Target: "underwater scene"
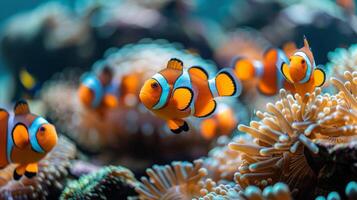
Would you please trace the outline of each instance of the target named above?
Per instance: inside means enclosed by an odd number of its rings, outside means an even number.
[[[0,200],[192,200],[357,200],[357,1],[350,0],[2,0],[0,8]]]

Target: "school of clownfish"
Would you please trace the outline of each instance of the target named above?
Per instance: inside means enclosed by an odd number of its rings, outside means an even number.
[[[279,49],[271,48],[265,52],[262,61],[251,60],[240,58],[234,60],[232,68],[223,68],[212,78],[203,66],[192,66],[188,67],[178,58],[173,58],[168,61],[166,68],[156,73],[141,86],[135,74],[126,76],[124,81],[119,84],[113,80],[113,73],[110,68],[105,66],[90,73],[83,74],[78,90],[78,97],[83,106],[97,112],[99,117],[103,117],[106,110],[117,107],[123,99],[117,96],[130,96],[138,99],[149,110],[156,116],[166,121],[169,129],[176,134],[189,131],[190,127],[185,118],[192,116],[198,118],[202,118],[204,137],[210,137],[214,134],[209,130],[214,129],[218,126],[232,130],[232,124],[234,114],[231,110],[222,108],[217,99],[222,98],[231,98],[239,96],[242,90],[241,81],[258,79],[257,89],[264,95],[275,95],[283,88],[301,95],[312,92],[316,87],[320,87],[325,83],[326,75],[322,68],[317,66],[306,38],[304,38],[304,46],[289,53]],[[22,100],[16,103],[12,114],[4,109],[0,109],[0,167],[3,168],[12,163],[18,164],[13,174],[14,180],[19,180],[23,175],[29,178],[36,176],[38,169],[37,163],[53,149],[57,142],[57,135],[55,127],[42,117],[31,113],[27,102]],[[213,117],[221,119],[211,121],[213,113],[218,113]]]

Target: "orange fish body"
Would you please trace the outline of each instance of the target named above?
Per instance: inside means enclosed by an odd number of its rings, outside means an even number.
[[[325,81],[326,77],[325,72],[321,69],[316,66],[314,58],[309,46],[308,41],[304,37],[304,47],[298,50],[290,57],[288,62],[281,64],[280,68],[283,75],[286,80],[293,85],[295,92],[302,96],[303,96],[307,93],[313,92],[315,88],[323,85]]]
[[[139,94],[143,80],[142,81],[143,74],[138,72],[134,72],[125,75],[121,78],[121,82],[119,92],[120,90],[120,102],[123,102],[125,106],[136,106],[139,101]]]
[[[12,163],[18,164],[14,172],[14,179],[17,180],[23,175],[30,178],[36,175],[38,171],[38,167],[37,163],[49,152],[53,149],[57,142],[57,134],[54,126],[41,117],[30,113],[30,111],[27,102],[23,101],[20,101],[16,103],[14,110],[14,115],[9,113],[5,109],[0,109],[0,149],[1,147],[0,156],[0,167],[3,168]]]
[[[287,59],[283,51],[273,48],[269,48],[264,54],[262,61],[253,61],[246,59],[236,59],[233,64],[233,67],[236,75],[240,80],[245,81],[249,80],[258,79],[257,87],[260,92],[265,95],[276,95],[281,88],[291,88],[290,84],[286,81],[284,79],[280,71],[276,66],[283,62]]]
[[[217,109],[216,113],[210,118],[202,120],[200,124],[200,131],[202,135],[204,138],[209,140],[215,137],[222,135],[228,135],[232,133],[237,126],[238,121],[237,120],[234,114],[234,111],[228,106],[224,104],[220,104]]]
[[[167,67],[155,75],[150,79],[146,81],[140,92],[139,98],[144,105],[146,107],[156,115],[167,121],[168,126],[172,132],[179,133],[182,131],[188,131],[189,128],[187,124],[183,119],[192,115],[199,118],[210,116],[215,111],[217,104],[214,98],[221,96],[236,96],[240,89],[240,85],[229,72],[225,70],[218,73],[214,79],[209,79],[208,74],[203,68],[195,66],[184,70],[182,61],[175,59],[171,59],[168,63]]]
[[[108,92],[108,88],[112,87],[112,72],[109,68],[105,68],[96,74],[92,73],[86,74],[82,77],[81,83],[78,90],[78,96],[81,103],[87,108],[96,110],[101,113],[106,109],[113,108],[117,106],[117,99],[115,95]]]

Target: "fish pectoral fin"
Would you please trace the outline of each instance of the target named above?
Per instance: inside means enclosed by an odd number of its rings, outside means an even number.
[[[217,90],[218,96],[235,96],[239,94],[241,89],[239,81],[238,81],[233,73],[228,69],[224,69],[220,71],[219,71],[216,77],[215,78],[215,85]]]
[[[183,69],[183,62],[180,60],[176,58],[173,58],[169,60],[167,64],[167,68],[172,69],[178,70],[182,71]]]
[[[217,106],[217,104],[215,100],[213,99],[207,103],[200,109],[196,109],[194,116],[200,118],[202,118],[210,116],[215,110]]]
[[[23,124],[17,124],[14,129],[13,132],[13,138],[15,146],[21,149],[25,148],[29,143],[29,136],[28,131],[25,125]]]
[[[326,75],[324,71],[322,69],[318,68],[317,67],[314,71],[314,78],[315,84],[314,82],[315,87],[320,87],[324,84],[326,79]]]
[[[193,91],[190,89],[186,87],[182,87],[175,89],[175,90],[173,94],[173,99],[174,99],[176,103],[176,107],[180,110],[182,111],[186,109],[191,105],[193,98]]]
[[[288,82],[293,83],[293,81],[290,74],[289,70],[289,66],[285,63],[284,62],[281,66],[281,71],[284,77]]]
[[[19,115],[28,114],[30,113],[30,111],[28,103],[24,100],[19,100],[21,101],[16,102],[14,109],[14,111],[15,115]]]
[[[209,77],[207,72],[206,71],[206,70],[201,67],[197,66],[192,66],[194,67],[190,67],[188,70],[188,72],[190,75],[198,77],[204,80],[208,80]]]

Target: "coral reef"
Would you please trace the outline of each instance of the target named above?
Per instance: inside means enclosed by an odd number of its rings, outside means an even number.
[[[23,178],[19,181],[12,180],[13,171],[16,166],[15,165],[11,165],[2,170],[0,174],[0,199],[12,199],[16,200],[25,199],[46,199],[57,198],[62,190],[65,181],[68,175],[68,171],[71,164],[70,161],[73,160],[76,154],[76,148],[69,140],[62,136],[59,138],[57,146],[42,160],[39,163],[39,171],[37,176],[31,179]]]
[[[316,143],[332,144],[332,145],[351,143],[356,137],[356,84],[357,73],[345,72],[345,84],[335,78],[331,78],[331,82],[337,87],[340,92],[336,95],[322,94],[320,89],[316,89],[312,94],[306,94],[303,98],[297,94],[293,96],[284,90],[280,91],[281,99],[274,104],[267,104],[267,112],[256,112],[261,121],[251,121],[250,126],[240,125],[239,130],[250,134],[254,139],[255,144],[241,144],[233,142],[229,144],[230,148],[240,152],[245,155],[238,171],[235,176],[235,181],[243,187],[253,184],[262,187],[281,181],[286,182],[290,188],[299,190],[299,195],[310,195],[314,193],[317,180],[329,175],[320,171],[316,171],[312,162],[316,162],[319,152],[319,148]]]
[[[119,166],[109,166],[100,169],[97,171],[87,175],[81,176],[79,180],[70,181],[67,185],[62,194],[60,199],[70,199],[74,200],[91,199],[124,199],[129,196],[134,194],[134,188],[137,183],[133,173],[129,170],[123,167]]]

